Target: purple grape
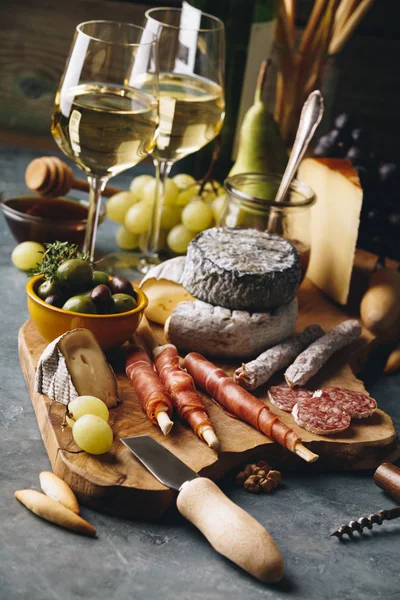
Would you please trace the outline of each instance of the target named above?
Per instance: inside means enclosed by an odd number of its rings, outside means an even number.
[[[366,158],[364,153],[360,148],[356,146],[351,146],[353,147],[350,147],[345,156],[346,159],[351,161],[354,165],[364,165],[366,161]]]
[[[397,164],[393,162],[386,163],[381,163],[378,170],[379,176],[382,183],[391,183],[396,179],[396,184],[399,176],[399,172]]]
[[[342,130],[346,129],[350,129],[353,125],[353,117],[347,113],[342,113],[336,117],[334,122],[335,128]]]
[[[351,131],[351,137],[355,145],[359,147],[365,147],[363,148],[369,147],[370,143],[370,138],[368,133],[365,129],[361,128],[356,128]]]

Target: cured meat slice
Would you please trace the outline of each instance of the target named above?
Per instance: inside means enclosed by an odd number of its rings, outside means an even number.
[[[152,362],[145,348],[138,344],[131,344],[127,350],[125,370],[126,374],[132,385],[139,400],[142,409],[151,422],[159,425],[164,434],[168,434],[173,424],[170,420],[172,412],[172,403],[155,370]]]
[[[215,450],[219,450],[219,444],[202,398],[195,389],[195,385],[192,376],[181,368],[179,355],[176,347],[172,343],[157,347],[153,351],[154,363],[161,382],[164,386],[170,397],[177,411],[180,418],[188,423],[194,432],[210,446]]]
[[[306,398],[310,398],[313,396],[313,392],[304,388],[299,388],[293,389],[286,385],[282,385],[278,386],[270,386],[268,393],[268,397],[271,403],[280,409],[287,412],[291,412],[296,403],[300,400]]]
[[[234,376],[235,382],[248,390],[253,390],[265,383],[271,378],[274,373],[290,365],[295,358],[309,345],[324,334],[324,330],[317,324],[306,327],[301,333],[289,338],[265,351],[254,360],[242,366],[235,371]]]
[[[295,296],[300,282],[301,270],[299,254],[294,246],[282,237],[253,229],[224,227],[205,230],[196,236],[189,245],[182,280],[183,286],[195,297],[210,304],[236,310],[242,310],[252,312],[265,312],[289,303]]]
[[[316,374],[335,352],[355,341],[361,335],[361,327],[358,321],[354,319],[345,321],[318,339],[299,355],[293,363],[288,368],[285,373],[285,378],[290,387],[303,385]]]
[[[280,421],[276,414],[272,412],[266,404],[239,386],[221,369],[199,354],[192,352],[185,357],[184,366],[193,378],[196,384],[203,388],[211,397],[227,411],[251,425],[287,449],[295,453],[308,462],[314,462],[319,457],[304,447],[296,433]]]
[[[292,413],[295,422],[301,427],[317,435],[331,435],[339,433],[345,430],[349,427],[351,419],[350,415],[341,408],[329,395],[323,398],[318,397],[304,398],[298,401],[293,408]]]
[[[377,402],[369,394],[357,391],[334,387],[328,387],[314,392],[314,397],[320,398],[324,402],[326,398],[328,398],[335,402],[336,405],[349,414],[351,418],[359,419],[371,416],[377,408]]]

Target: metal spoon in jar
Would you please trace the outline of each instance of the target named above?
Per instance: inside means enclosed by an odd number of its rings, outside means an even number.
[[[318,90],[314,90],[308,97],[303,106],[297,131],[296,136],[290,156],[275,198],[275,203],[279,203],[284,201],[290,185],[295,174],[313,136],[316,129],[322,118],[324,110],[324,103],[322,93]],[[267,231],[271,233],[275,231],[278,219],[278,213],[272,208],[269,218]]]

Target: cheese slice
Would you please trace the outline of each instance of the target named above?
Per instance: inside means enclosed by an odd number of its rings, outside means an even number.
[[[195,299],[191,295],[181,284],[185,261],[185,256],[179,256],[164,262],[152,268],[141,281],[140,286],[148,298],[148,305],[145,311],[146,317],[150,320],[159,324],[164,325],[177,304],[184,301],[190,301]]]
[[[47,346],[40,357],[35,376],[35,391],[63,404],[67,405],[75,398],[82,395],[92,395],[104,401],[108,408],[116,407],[118,401],[116,380],[112,369],[106,361],[103,353],[93,333],[85,328],[78,328],[61,335]]]
[[[342,305],[347,303],[356,247],[363,196],[361,185],[357,174],[350,161],[342,159],[309,159],[302,160],[298,173],[298,179],[307,183],[315,192],[317,201],[311,210],[311,254],[307,277],[319,288],[334,300]]]

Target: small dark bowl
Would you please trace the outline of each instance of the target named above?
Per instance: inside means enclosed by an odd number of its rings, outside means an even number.
[[[67,241],[82,247],[86,228],[89,203],[87,201],[67,198],[58,198],[44,197],[30,193],[23,193],[19,195],[9,192],[3,192],[0,196],[0,206],[10,230],[17,242],[32,241],[43,243],[58,241]],[[105,208],[101,207],[99,223],[105,219]]]

